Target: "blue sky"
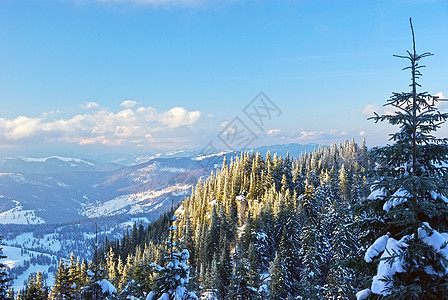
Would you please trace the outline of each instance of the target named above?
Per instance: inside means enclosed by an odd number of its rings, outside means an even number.
[[[423,88],[433,94],[448,95],[448,1],[415,0],[397,1],[337,1],[151,0],[83,0],[24,1],[0,0],[0,102],[0,155],[30,154],[39,155],[59,154],[85,156],[92,154],[120,152],[154,152],[179,149],[201,149],[211,141],[216,149],[225,150],[228,146],[219,137],[237,116],[256,137],[249,146],[294,142],[331,144],[354,138],[358,141],[365,137],[369,146],[386,144],[389,133],[396,129],[365,120],[374,111],[383,112],[382,106],[393,91],[407,91],[410,75],[401,70],[407,62],[393,57],[411,48],[409,17],[413,18],[419,52],[430,51],[436,55],[423,62],[428,66],[421,81]],[[282,111],[259,128],[242,111],[261,91]],[[439,131],[441,135],[448,136],[446,126]],[[448,112],[448,105],[441,104],[440,110]]]

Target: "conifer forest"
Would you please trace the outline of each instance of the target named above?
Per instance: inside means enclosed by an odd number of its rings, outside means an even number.
[[[413,49],[397,57],[405,62],[404,76],[410,76],[409,91],[393,93],[385,104],[391,113],[373,115],[368,122],[389,123],[392,130],[388,145],[369,149],[364,141],[346,140],[330,146],[321,146],[313,152],[303,153],[298,157],[279,156],[275,153],[244,152],[223,161],[221,167],[198,180],[190,195],[147,226],[136,224],[121,239],[92,241],[93,257],[89,260],[81,260],[73,255],[67,260],[60,260],[53,286],[47,286],[41,272],[31,275],[24,289],[13,290],[8,283],[8,273],[5,265],[0,265],[0,298],[21,300],[60,299],[132,299],[136,300],[199,299],[448,299],[448,139],[437,135],[437,129],[445,123],[448,114],[438,110],[438,98],[426,92],[418,82],[423,73],[421,61],[433,54],[417,52],[412,24]]]

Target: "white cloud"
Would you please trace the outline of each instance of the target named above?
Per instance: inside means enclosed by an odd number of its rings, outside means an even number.
[[[340,143],[346,139],[350,139],[354,137],[358,137],[367,133],[357,131],[331,130],[319,131],[321,130],[308,130],[294,131],[280,130],[278,131],[274,130],[275,135],[269,132],[270,131],[266,132],[266,136],[269,137],[271,144],[273,138],[284,143],[318,143],[325,144]]]
[[[385,115],[383,114],[390,115],[395,114],[395,108],[389,105],[385,106],[379,107],[375,104],[368,104],[362,108],[358,109],[358,112],[360,112],[364,115],[368,117],[373,117],[375,112],[379,115]],[[436,107],[441,110],[448,110],[448,101],[440,101],[436,103]],[[440,99],[447,99],[448,97],[441,91],[433,95],[434,96],[438,97]]]
[[[376,104],[367,104],[367,105],[360,109],[357,110],[367,117],[374,117],[376,112],[379,115],[391,115],[395,114],[395,108],[389,105],[385,106],[378,107]]]
[[[367,105],[359,110],[362,114],[369,117],[374,116],[374,112],[379,112],[379,109],[377,105],[375,104],[367,104]]]
[[[84,104],[81,106],[85,109],[98,108],[99,106],[99,104],[95,102],[88,102]]]
[[[320,139],[323,133],[324,132],[310,131],[301,131],[300,133],[300,137],[297,138],[300,140],[315,140]]]
[[[23,116],[19,116],[12,120],[7,120],[3,118],[0,118],[0,132],[8,139],[12,140],[16,140],[28,137],[32,135],[37,132],[41,123],[40,119],[36,118],[31,118]]]
[[[444,111],[448,110],[448,101],[446,100],[442,101],[438,101],[436,104],[436,107],[443,112],[446,112]],[[434,95],[440,99],[448,99],[448,98],[443,92],[439,92]]]
[[[136,101],[130,100],[126,100],[124,101],[120,104],[122,107],[129,108],[135,107],[138,103]]]
[[[441,99],[447,99],[447,98],[442,91],[439,92],[434,95],[435,96]]]
[[[283,131],[280,129],[273,129],[269,130],[265,133],[269,136],[274,136],[278,135]]]
[[[197,111],[188,112],[185,108],[181,107],[174,107],[164,114],[162,120],[163,123],[173,128],[185,125],[190,125],[196,122],[200,117],[201,113]]]
[[[133,101],[125,101],[123,106],[129,107],[116,112],[111,111],[105,108],[80,114],[67,118],[55,118],[54,114],[44,114],[39,118],[34,118],[23,116],[19,116],[13,119],[0,118],[0,140],[7,141],[13,143],[30,139],[60,141],[82,145],[100,144],[104,145],[147,144],[166,137],[169,131],[171,140],[176,137],[174,130],[196,123],[202,114],[198,111],[189,111],[182,107],[175,107],[165,112],[159,112],[151,107],[143,107],[133,108],[137,104]]]

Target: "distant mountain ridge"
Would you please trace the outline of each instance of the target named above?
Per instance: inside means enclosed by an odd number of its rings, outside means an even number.
[[[188,157],[195,158],[207,155],[200,154],[202,150],[177,150],[179,151],[159,152],[160,153],[146,154],[138,153],[123,155],[118,155],[109,154],[97,159],[99,161],[109,161],[114,164],[126,166],[136,165],[147,162],[153,159],[160,158]],[[297,157],[302,153],[307,152],[311,152],[318,148],[321,145],[314,143],[303,144],[293,143],[289,143],[287,144],[279,144],[264,146],[244,148],[236,151],[232,150],[221,151],[217,153],[210,153],[209,155],[215,155],[219,153],[224,154],[231,153],[238,154],[242,152],[252,151],[255,153],[259,152],[264,157],[268,149],[273,156],[276,152],[278,156],[285,156],[289,151],[290,157]]]
[[[114,170],[120,168],[120,165],[112,163],[104,163],[90,160],[75,158],[70,158],[58,156],[51,156],[49,157],[41,158],[19,157],[8,157],[0,158],[0,172],[12,172],[34,174],[52,174],[70,171],[82,171],[97,172]]]
[[[142,164],[127,167],[115,166],[106,171],[97,169],[98,165],[85,163],[81,161],[75,165],[58,159],[50,159],[38,161],[26,161],[22,159],[9,159],[0,172],[0,224],[17,223],[20,219],[23,224],[58,223],[74,221],[91,217],[108,216],[122,214],[153,213],[157,215],[169,208],[172,202],[176,203],[182,200],[189,192],[200,176],[207,176],[216,166],[216,161],[222,161],[223,156],[219,157],[207,158],[199,163],[191,158],[156,158]],[[23,169],[30,163],[30,172],[24,173]]]
[[[214,168],[220,167],[224,157],[230,158],[241,152],[229,151],[200,156],[196,153],[178,151],[157,155],[147,155],[143,156],[132,155],[122,160],[132,164],[123,166],[115,162],[99,162],[94,160],[53,156],[42,158],[12,157],[0,158],[0,224],[21,224],[62,223],[97,217],[116,216],[122,214],[153,214],[158,215],[175,203],[182,201],[196,183],[199,177],[207,177]],[[318,144],[286,144],[259,147],[246,150],[257,152],[264,156],[268,150],[284,157],[288,151],[293,158],[304,152],[309,152],[317,148]],[[135,164],[138,160],[142,163]]]

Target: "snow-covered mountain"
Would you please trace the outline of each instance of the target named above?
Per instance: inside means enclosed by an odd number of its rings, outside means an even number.
[[[12,268],[11,273],[15,279],[14,286],[21,287],[29,274],[39,269],[49,273],[48,283],[50,283],[56,266],[60,258],[68,259],[72,251],[78,257],[90,259],[93,249],[91,245],[97,231],[100,240],[119,238],[134,223],[149,223],[166,210],[182,201],[200,177],[207,178],[212,170],[221,166],[224,156],[229,159],[238,152],[227,151],[205,155],[192,155],[182,151],[158,155],[130,155],[127,160],[123,158],[130,165],[119,165],[117,161],[111,163],[92,160],[54,156],[43,158],[9,157],[0,159],[0,231],[4,237],[4,251],[8,257],[4,262]],[[285,155],[288,150],[292,157],[318,147],[318,145],[299,145],[281,145],[249,149],[264,155],[268,149],[273,154]]]
[[[121,165],[110,163],[106,163],[90,160],[57,156],[52,156],[41,158],[21,157],[8,157],[0,158],[0,172],[9,173],[47,174],[52,174],[71,171],[85,171],[89,172],[108,171],[117,169],[121,167]]]
[[[175,150],[177,151],[161,152],[149,154],[136,153],[132,154],[113,154],[103,155],[100,157],[94,159],[97,161],[107,161],[117,165],[129,166],[138,165],[147,162],[156,158],[176,158],[180,157],[185,158],[191,158],[203,156],[199,150]],[[285,157],[288,152],[292,157],[296,157],[305,152],[311,152],[318,148],[320,144],[310,143],[306,144],[290,143],[288,144],[283,144],[271,145],[249,148],[241,149],[238,151],[226,150],[217,152],[219,153],[226,153],[231,152],[235,153],[251,151],[255,153],[259,152],[263,157],[269,149],[272,155],[276,154]],[[210,155],[215,155],[218,153],[213,153]]]
[[[189,157],[194,157],[198,155],[198,151],[176,150],[177,151],[161,152],[149,154],[145,153],[121,154],[111,154],[103,155],[97,158],[98,161],[109,161],[112,163],[124,166],[129,166],[138,165],[147,162],[156,158],[166,158]]]
[[[79,159],[63,159],[56,157],[41,159],[10,158],[4,159],[3,169],[0,167],[0,224],[32,224],[69,222],[87,218],[126,214],[149,213],[159,214],[171,206],[172,202],[176,203],[182,200],[189,192],[200,176],[208,176],[211,170],[218,166],[225,155],[235,155],[229,152],[199,160],[187,157],[155,158],[138,165],[119,167],[115,165],[97,163]],[[26,164],[31,164],[29,172],[26,168]]]
[[[174,151],[161,154],[132,156],[122,162],[143,161],[139,164],[121,165],[109,162],[99,162],[94,160],[53,156],[42,158],[14,157],[0,158],[0,224],[21,224],[66,223],[94,217],[114,216],[122,214],[136,214],[147,213],[157,215],[182,200],[187,195],[200,176],[207,177],[213,169],[220,167],[224,156],[231,157],[238,152],[228,151],[205,155],[199,155],[184,151]],[[248,150],[259,152],[264,155],[268,149],[273,154],[285,155],[288,150],[292,156],[298,156],[305,151],[311,151],[319,146],[315,144],[289,144],[260,147]]]

